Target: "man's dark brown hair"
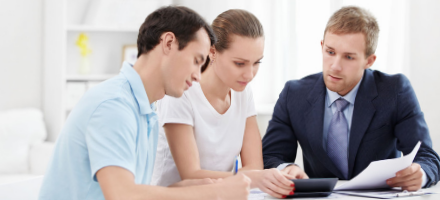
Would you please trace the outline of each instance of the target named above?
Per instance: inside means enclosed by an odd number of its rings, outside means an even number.
[[[198,14],[194,11],[186,7],[180,6],[166,6],[158,9],[149,15],[147,17],[140,28],[137,42],[138,52],[138,57],[143,54],[147,53],[160,43],[160,37],[165,32],[173,32],[179,44],[179,50],[185,48],[188,43],[195,39],[196,35],[194,34],[201,28],[205,29],[211,41],[211,45],[215,44],[216,40],[214,33],[208,23]]]

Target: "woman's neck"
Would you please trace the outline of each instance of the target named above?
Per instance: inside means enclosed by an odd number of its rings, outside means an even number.
[[[230,102],[230,92],[231,88],[226,85],[217,75],[214,70],[214,66],[208,66],[208,68],[202,73],[202,77],[200,83],[202,90],[209,101],[209,99],[213,99],[226,101]]]

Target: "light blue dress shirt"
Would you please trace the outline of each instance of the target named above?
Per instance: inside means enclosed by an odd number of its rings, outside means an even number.
[[[40,193],[39,199],[51,199],[56,200],[77,199],[88,200],[105,199],[96,178],[97,171],[108,166],[116,166],[126,169],[134,175],[136,184],[150,184],[156,153],[158,134],[158,124],[154,104],[150,104],[141,78],[131,65],[125,62],[119,75],[104,82],[90,89],[82,98],[71,112],[57,141],[53,157],[43,181]]]
[[[352,119],[354,107],[355,100],[359,87],[359,86],[362,81],[362,78],[356,85],[349,93],[344,96],[339,95],[337,92],[334,92],[326,88],[325,105],[324,121],[323,130],[323,146],[326,151],[327,143],[328,130],[331,122],[331,120],[334,114],[337,110],[336,105],[334,103],[337,99],[342,98],[349,102],[349,104],[345,109],[343,112],[347,121],[348,127],[348,132],[350,133]],[[348,135],[348,142],[350,137],[349,138],[349,134]]]

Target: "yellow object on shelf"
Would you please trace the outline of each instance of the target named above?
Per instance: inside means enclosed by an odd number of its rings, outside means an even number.
[[[90,54],[91,53],[91,49],[89,47],[88,40],[88,36],[86,34],[82,33],[79,36],[77,41],[76,44],[80,49],[80,55],[84,57]]]
[[[91,50],[89,47],[88,41],[88,37],[86,34],[82,33],[79,36],[77,42],[76,40],[76,45],[79,47],[81,56],[82,57],[81,59],[79,71],[80,74],[89,74],[90,72],[90,63],[89,56],[87,55],[91,54]]]

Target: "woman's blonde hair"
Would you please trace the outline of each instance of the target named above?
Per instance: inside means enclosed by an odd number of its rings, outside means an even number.
[[[237,9],[231,9],[222,13],[216,17],[211,26],[218,41],[214,45],[217,52],[222,52],[230,47],[231,40],[231,36],[235,35],[253,38],[258,38],[264,36],[263,28],[259,20],[251,13],[245,10]],[[202,72],[204,72],[208,66],[210,62],[209,56],[206,62],[202,67]]]

